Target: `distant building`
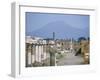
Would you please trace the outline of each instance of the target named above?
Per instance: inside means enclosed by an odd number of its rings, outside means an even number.
[[[55,41],[55,43],[58,49],[61,50],[70,50],[71,46],[70,47],[71,41],[70,39],[60,39],[59,41],[59,39]]]

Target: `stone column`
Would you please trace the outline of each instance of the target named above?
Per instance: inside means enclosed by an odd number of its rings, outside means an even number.
[[[36,44],[34,44],[34,62],[36,62]]]
[[[31,59],[31,45],[29,45],[28,52],[28,66],[31,66],[31,62],[32,64]]]
[[[38,62],[38,45],[36,45],[36,57],[35,55],[36,59],[36,62]]]
[[[57,61],[56,57],[57,53],[55,53],[55,66],[57,66],[56,60]]]
[[[41,59],[43,62],[44,58],[43,47],[43,43],[41,46]]]
[[[54,49],[50,47],[49,47],[50,59],[50,66],[55,66],[55,53],[56,53]]]
[[[38,54],[39,58],[39,62],[41,62],[41,44],[39,44],[39,49]]]
[[[35,46],[36,45],[32,44],[32,57],[31,55],[32,59],[32,65],[35,61]]]
[[[46,45],[44,45],[43,50],[43,59],[45,60],[47,58],[47,54],[46,56],[47,52],[46,49]]]
[[[50,66],[55,66],[55,53],[51,52],[50,53]]]

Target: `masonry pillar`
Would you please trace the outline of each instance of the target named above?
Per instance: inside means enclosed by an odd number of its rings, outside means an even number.
[[[56,53],[54,49],[49,47],[50,57],[50,66],[55,66],[55,53]]]

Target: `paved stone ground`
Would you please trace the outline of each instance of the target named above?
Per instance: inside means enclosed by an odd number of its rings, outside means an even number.
[[[83,64],[84,61],[82,57],[80,56],[75,56],[75,54],[73,53],[65,53],[65,56],[63,58],[59,59],[59,61],[57,63],[58,66],[65,65],[78,65]]]

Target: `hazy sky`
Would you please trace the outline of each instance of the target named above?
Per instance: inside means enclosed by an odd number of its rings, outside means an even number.
[[[25,17],[26,15],[26,33],[27,33],[33,32],[39,29],[44,27],[46,25],[53,22],[63,22],[69,25],[74,28],[83,29],[88,29],[89,31],[89,16],[87,15],[83,15],[69,14],[61,14],[47,13],[40,13],[26,12]],[[58,30],[60,26],[58,24]]]
[[[88,29],[89,25],[89,16],[87,15],[81,15],[67,14],[68,15],[61,14],[57,14],[43,13],[39,13],[27,12],[26,15],[26,28],[27,32],[30,32],[45,26],[46,24],[56,21],[61,21],[66,23],[72,26],[73,27],[78,28],[82,28],[80,29],[85,28],[87,27]]]

